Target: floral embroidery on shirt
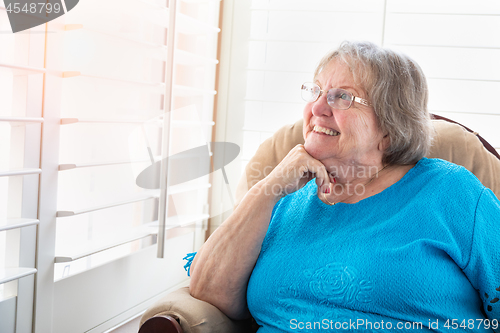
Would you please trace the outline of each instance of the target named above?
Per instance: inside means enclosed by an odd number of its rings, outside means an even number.
[[[357,270],[353,267],[345,266],[340,263],[331,263],[315,271],[309,270],[304,271],[304,274],[310,279],[309,286],[311,292],[320,302],[324,303],[349,304],[356,301],[364,303],[368,303],[372,301],[370,294],[373,288],[370,281],[361,279]]]

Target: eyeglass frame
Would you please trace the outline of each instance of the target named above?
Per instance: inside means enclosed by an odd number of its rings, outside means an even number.
[[[305,101],[309,103],[315,102],[320,98],[322,94],[326,92],[327,96],[328,95],[328,91],[335,89],[339,89],[345,91],[350,94],[353,98],[351,99],[349,107],[345,109],[338,109],[341,110],[345,110],[349,109],[352,105],[353,103],[351,102],[356,102],[365,106],[371,106],[371,104],[366,100],[362,98],[353,95],[353,94],[346,90],[341,88],[333,88],[326,90],[327,91],[321,89],[321,88],[318,84],[311,82],[304,82],[301,87],[301,91],[304,86],[304,85],[309,83],[315,85],[319,88],[320,88],[319,93],[316,99],[312,101]],[[334,106],[332,106],[328,103],[332,108]]]

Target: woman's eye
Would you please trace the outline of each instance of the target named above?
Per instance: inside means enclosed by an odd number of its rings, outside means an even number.
[[[340,99],[344,100],[348,99],[346,94],[344,93],[338,93],[333,97],[336,99]]]

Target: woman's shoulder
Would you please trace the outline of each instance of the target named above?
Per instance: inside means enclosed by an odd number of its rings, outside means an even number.
[[[445,160],[434,158],[422,158],[411,171],[414,171],[410,176],[413,178],[425,183],[431,183],[438,188],[444,188],[454,192],[467,190],[469,192],[482,192],[484,185],[480,182],[476,176],[464,167]]]
[[[436,158],[427,158],[425,157],[418,161],[417,166],[420,166],[424,170],[428,171],[430,170],[437,171],[443,173],[443,172],[448,173],[463,173],[464,175],[468,173],[472,175],[473,174],[464,167],[442,159]]]
[[[442,159],[436,158],[425,158],[425,157],[418,161],[416,165],[420,172],[431,172],[438,173],[444,175],[459,175],[465,177],[471,177],[469,176],[475,177],[471,172],[464,167]]]

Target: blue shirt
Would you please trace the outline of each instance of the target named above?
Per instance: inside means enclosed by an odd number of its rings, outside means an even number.
[[[323,331],[328,332],[500,332],[500,279],[500,203],[493,193],[482,185],[475,176],[464,168],[442,160],[423,158],[399,181],[380,193],[353,204],[339,203],[333,206],[326,205],[317,196],[317,187],[313,179],[302,189],[280,200],[274,208],[269,228],[262,245],[262,249],[248,284],[247,301],[251,313],[261,327],[258,333]]]

